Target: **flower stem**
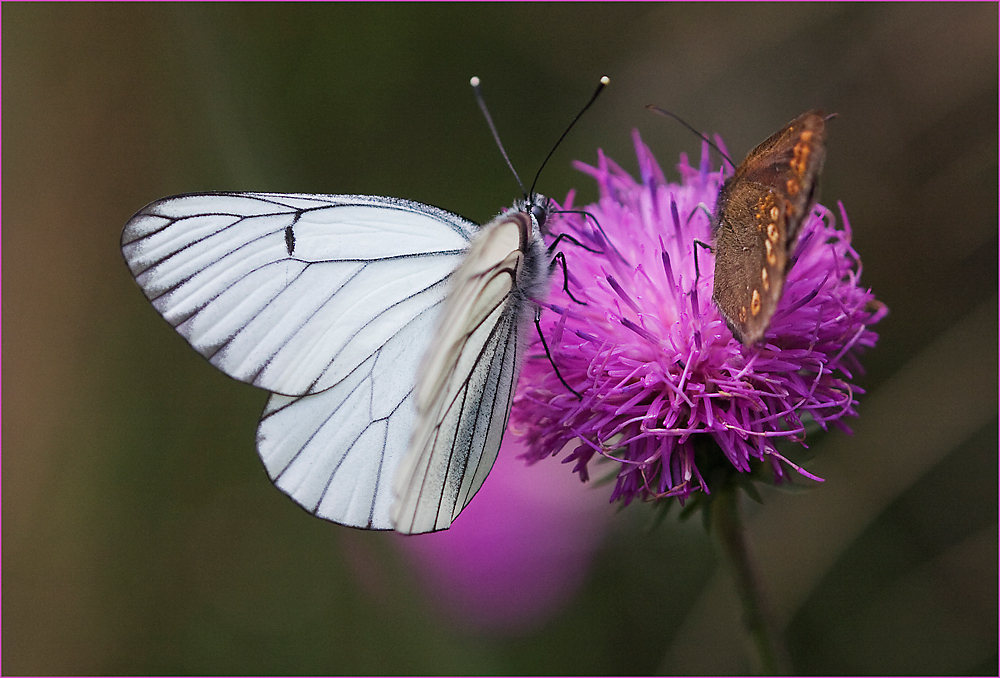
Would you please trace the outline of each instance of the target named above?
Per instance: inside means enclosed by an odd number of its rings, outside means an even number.
[[[735,585],[742,603],[744,624],[759,655],[761,673],[768,675],[790,675],[791,669],[786,653],[764,593],[763,587],[741,518],[739,508],[739,490],[732,485],[716,492],[712,502],[712,520],[723,550],[731,566]]]

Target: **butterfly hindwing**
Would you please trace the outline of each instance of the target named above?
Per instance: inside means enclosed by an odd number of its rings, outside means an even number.
[[[788,241],[784,210],[785,203],[781,195],[759,184],[740,184],[726,196],[726,209],[716,231],[714,297],[722,313],[743,337],[761,337],[768,325],[781,295],[788,256]],[[753,224],[747,229],[744,224]]]
[[[347,378],[323,392],[299,397],[272,395],[261,418],[257,433],[257,447],[270,477],[278,487],[314,515],[346,525],[369,529],[391,529],[390,508],[394,499],[392,480],[405,453],[417,418],[412,396],[418,367],[438,320],[445,290],[442,286],[437,304],[399,331]]]

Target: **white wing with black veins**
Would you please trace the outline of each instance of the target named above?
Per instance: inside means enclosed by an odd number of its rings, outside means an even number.
[[[413,393],[420,362],[429,345],[447,289],[447,280],[459,265],[478,227],[461,217],[420,203],[373,196],[234,193],[183,195],[156,201],[132,217],[122,233],[122,251],[131,272],[153,306],[197,351],[227,375],[273,392],[258,427],[258,451],[273,481],[309,512],[341,524],[374,529],[390,529],[391,483],[416,423]]]

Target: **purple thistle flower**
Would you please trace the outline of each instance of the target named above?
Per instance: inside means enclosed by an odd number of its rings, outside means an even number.
[[[577,168],[597,179],[600,201],[583,209],[592,216],[564,213],[553,226],[593,251],[569,243],[560,248],[568,259],[568,287],[581,305],[568,296],[557,272],[541,326],[559,374],[583,399],[566,388],[548,361],[536,335],[522,373],[512,416],[512,431],[526,442],[528,463],[569,451],[563,462],[575,462],[574,471],[586,482],[594,455],[620,463],[611,501],[676,497],[682,501],[698,490],[709,492],[708,471],[723,465],[744,473],[765,461],[778,483],[788,478],[787,465],[810,479],[822,480],[782,457],[774,445],[783,438],[804,444],[806,425],[811,421],[826,429],[830,423],[849,432],[841,418],[855,415],[856,398],[863,390],[850,382],[862,369],[857,355],[874,345],[878,335],[868,328],[888,312],[868,289],[860,288],[861,262],[851,245],[851,232],[843,206],[839,205],[842,228],[831,211],[818,204],[803,225],[781,299],[762,343],[747,348],[734,338],[712,300],[714,257],[694,242],[711,243],[711,216],[724,173],[709,170],[708,144],[703,144],[700,168],[692,168],[683,153],[678,167],[682,183],[668,183],[648,148],[633,131],[641,178],[639,183],[599,150],[596,168],[577,162]],[[573,209],[571,191],[562,210]]]

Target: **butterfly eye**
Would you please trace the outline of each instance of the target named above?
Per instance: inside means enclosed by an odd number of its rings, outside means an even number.
[[[547,215],[547,210],[542,205],[536,204],[531,207],[531,213],[537,222],[540,229],[544,228]]]

